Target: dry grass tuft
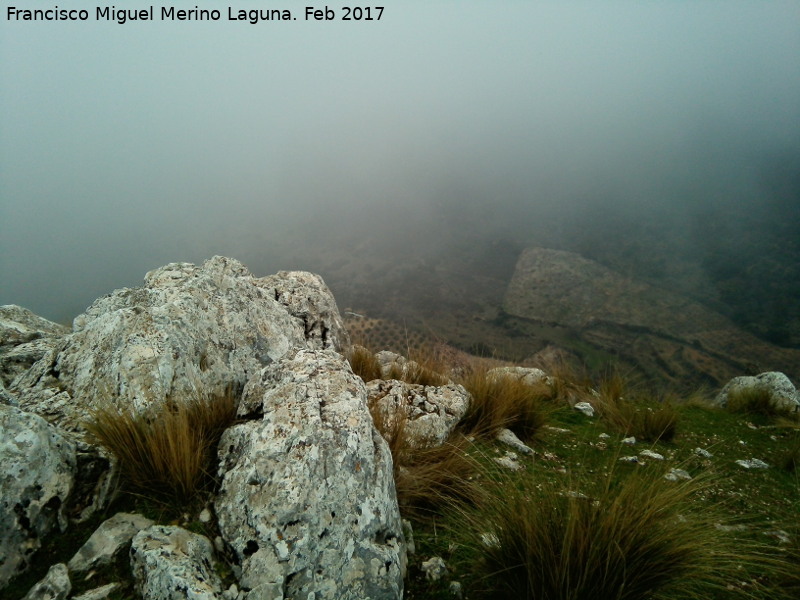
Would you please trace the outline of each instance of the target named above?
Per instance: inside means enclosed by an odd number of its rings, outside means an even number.
[[[201,491],[211,488],[214,480],[214,466],[212,462],[218,441],[224,430],[235,422],[238,395],[229,391],[212,397],[192,401],[168,400],[158,415],[145,415],[109,404],[93,411],[85,426],[92,437],[118,459],[124,481],[132,490],[143,495],[172,503],[191,502]]]
[[[445,373],[449,372],[449,367],[442,354],[429,345],[416,350],[408,350],[408,360],[402,363],[396,362],[392,364],[384,379],[395,379],[411,384],[430,386],[439,386],[447,384],[449,380]]]
[[[793,419],[795,416],[794,411],[777,403],[769,389],[765,387],[756,386],[752,387],[744,387],[731,390],[728,395],[727,410],[734,413],[752,415],[758,415],[769,418],[776,418]]]
[[[513,377],[497,376],[489,376],[487,368],[478,366],[466,374],[460,382],[471,395],[470,407],[459,425],[464,434],[480,437],[493,437],[499,428],[509,428],[523,440],[529,440],[547,423],[549,409],[545,403],[553,398],[553,393],[547,385],[531,386]]]
[[[407,417],[401,410],[392,418],[382,418],[372,406],[371,411],[376,427],[387,442],[393,458],[395,486],[402,516],[424,520],[438,513],[454,501],[472,502],[479,490],[470,484],[478,469],[478,463],[468,455],[469,442],[462,435],[454,435],[441,446],[429,448],[418,448],[409,443],[405,433]]]
[[[591,398],[590,402],[596,407],[602,419],[613,429],[621,434],[633,436],[640,440],[654,442],[659,441],[668,442],[673,440],[678,430],[679,414],[671,402],[666,401],[655,404],[646,398],[634,398],[638,391],[629,388],[626,378],[616,372],[612,372],[601,381],[597,397]]]
[[[507,482],[474,511],[463,511],[465,520],[455,526],[466,536],[477,557],[476,569],[482,576],[479,597],[495,599],[566,600],[648,600],[652,598],[693,598],[732,597],[726,586],[747,576],[739,565],[758,565],[760,558],[757,552],[749,552],[720,533],[714,526],[716,517],[706,505],[691,501],[703,484],[696,481],[677,483],[636,473],[613,485],[611,476],[593,498],[584,496],[563,483],[550,483],[527,478],[512,485]]]
[[[366,383],[373,380],[381,378],[381,369],[380,364],[373,352],[363,346],[357,345],[352,345],[345,355],[354,373],[357,375]]]

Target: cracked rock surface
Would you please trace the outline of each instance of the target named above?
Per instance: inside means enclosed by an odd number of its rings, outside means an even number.
[[[402,575],[406,560],[402,529],[392,475],[392,459],[387,445],[373,425],[366,403],[364,383],[353,374],[344,358],[330,350],[304,350],[266,367],[246,385],[238,415],[249,420],[226,430],[219,444],[219,474],[223,482],[215,506],[221,533],[241,563],[240,587],[255,599],[314,598],[322,600],[400,599],[403,591]]]

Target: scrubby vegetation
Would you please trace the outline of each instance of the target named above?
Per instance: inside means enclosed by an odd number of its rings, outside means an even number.
[[[758,547],[748,550],[715,527],[718,516],[711,507],[691,500],[708,482],[686,481],[678,483],[666,481],[656,472],[617,473],[612,465],[598,480],[558,481],[529,477],[512,480],[505,476],[494,484],[499,487],[477,509],[464,512],[464,526],[457,529],[475,551],[478,574],[475,591],[479,597],[503,599],[592,600],[598,599],[635,600],[657,597],[712,597],[726,590],[729,583],[740,578],[742,565],[754,569],[761,560]]]
[[[405,415],[387,418],[372,407],[373,420],[391,449],[400,514],[412,523],[417,552],[410,556],[405,598],[416,600],[451,600],[450,583],[459,583],[465,599],[581,600],[795,599],[800,591],[800,481],[797,466],[800,455],[800,426],[758,395],[734,398],[731,410],[715,409],[703,396],[660,398],[619,372],[609,371],[595,378],[557,365],[548,368],[548,379],[532,387],[516,377],[491,375],[485,362],[477,361],[469,368],[450,369],[440,354],[419,352],[413,357],[421,367],[397,373],[404,380],[436,385],[452,379],[462,384],[472,397],[472,406],[447,443],[435,448],[413,446],[405,435]],[[214,524],[199,524],[195,518],[213,485],[213,451],[223,430],[235,421],[236,393],[189,401],[169,400],[156,420],[107,405],[92,414],[85,427],[119,461],[125,488],[133,492],[124,510],[142,512],[162,522],[176,522],[214,537]],[[512,471],[494,461],[512,451],[494,438],[501,427],[509,428],[534,449],[534,454],[516,456],[519,471]],[[380,366],[371,351],[357,347],[347,354],[354,371],[367,381],[380,377]],[[444,558],[448,571],[440,581],[425,576],[420,564],[434,555]],[[757,457],[770,467],[751,471],[736,462]],[[590,402],[597,412],[590,418],[572,408],[579,401]],[[18,583],[22,591],[37,575],[34,570]],[[638,440],[633,446],[622,442],[632,435]]]
[[[529,385],[514,377],[492,375],[485,366],[475,365],[460,381],[472,398],[469,409],[459,427],[468,435],[479,437],[491,437],[501,428],[510,429],[523,440],[532,440],[536,433],[547,423],[548,413],[547,401],[553,399],[553,391],[544,383],[534,386]]]
[[[214,482],[216,446],[223,431],[235,421],[238,395],[231,389],[221,393],[205,398],[186,400],[171,398],[154,412],[146,413],[122,409],[109,402],[94,410],[84,425],[91,436],[118,460],[123,484],[131,492],[179,506],[195,501],[201,493],[210,489]]]
[[[777,402],[768,388],[762,387],[743,387],[732,389],[728,395],[727,409],[734,413],[753,415],[758,415],[769,418],[776,418],[780,417],[790,419],[796,419],[794,412]]]

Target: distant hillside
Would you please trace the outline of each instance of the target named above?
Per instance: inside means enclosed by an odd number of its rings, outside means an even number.
[[[743,372],[771,370],[781,370],[796,378],[800,371],[800,351],[774,346],[741,329],[726,317],[674,291],[663,289],[618,273],[596,262],[570,252],[540,248],[529,248],[521,254],[505,295],[504,309],[509,315],[545,324],[570,328],[575,336],[601,351],[612,354],[635,365],[649,377],[674,382],[719,382]]]

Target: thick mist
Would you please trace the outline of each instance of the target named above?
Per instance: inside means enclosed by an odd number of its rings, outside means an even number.
[[[17,303],[54,320],[69,321],[95,298],[117,287],[138,285],[146,271],[174,260],[199,262],[217,253],[239,258],[257,274],[298,267],[317,270],[352,303],[360,292],[326,271],[329,254],[349,255],[355,265],[370,260],[423,265],[447,257],[449,269],[468,248],[503,246],[502,264],[476,260],[473,267],[489,272],[508,269],[516,251],[530,243],[569,249],[677,288],[746,321],[753,318],[738,283],[772,287],[783,300],[772,332],[766,324],[759,333],[780,337],[780,326],[798,312],[790,306],[800,273],[784,266],[798,249],[794,230],[800,219],[800,12],[796,2],[506,2],[405,2],[386,7],[380,22],[304,22],[302,5],[287,1],[299,20],[255,25],[225,22],[25,23],[3,20],[0,47],[0,304]],[[735,271],[745,261],[752,272]]]

